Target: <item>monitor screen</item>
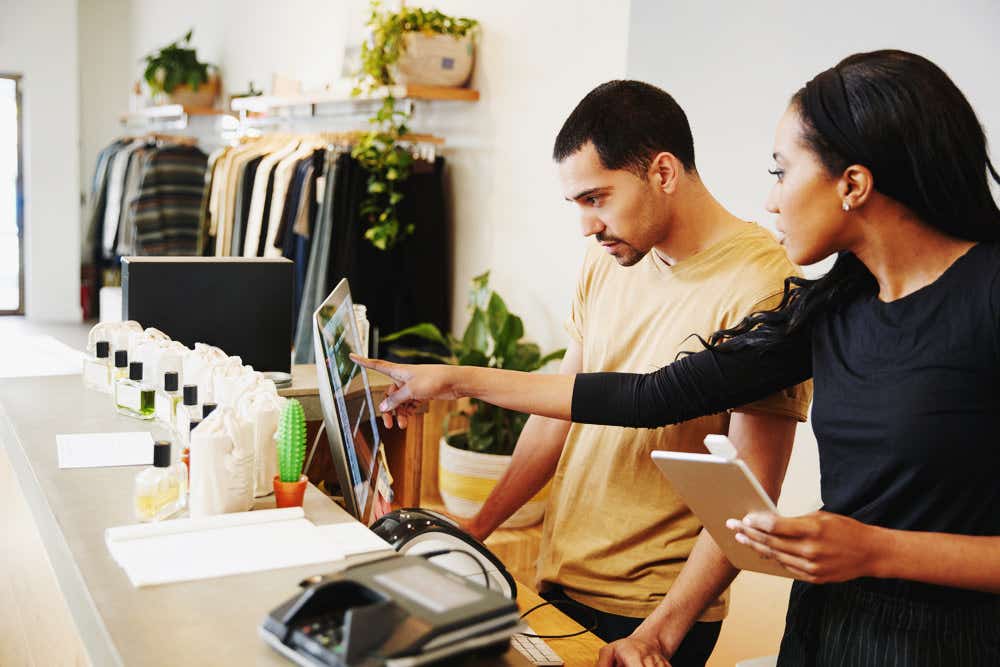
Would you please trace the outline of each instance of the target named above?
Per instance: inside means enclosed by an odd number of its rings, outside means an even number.
[[[364,522],[372,503],[377,471],[377,456],[380,442],[372,394],[366,370],[352,361],[348,355],[358,350],[363,354],[348,285],[344,279],[315,312],[316,360],[320,374],[320,391],[329,443],[348,511]]]

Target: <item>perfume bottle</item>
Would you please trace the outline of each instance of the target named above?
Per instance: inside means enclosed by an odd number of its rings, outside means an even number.
[[[182,450],[181,461],[186,469],[187,479],[190,480],[190,433],[194,431],[196,427],[203,421],[199,419],[194,419],[189,422],[188,429],[188,439]]]
[[[179,385],[179,374],[175,371],[168,371],[163,374],[163,388],[155,391],[155,411],[156,419],[173,428],[175,424],[177,409],[182,400],[182,394],[178,391]]]
[[[217,404],[213,402],[207,402],[202,405],[202,410],[201,419],[207,419],[212,412],[217,408]]]
[[[186,506],[187,475],[183,467],[171,464],[171,445],[169,441],[157,441],[154,446],[153,466],[145,469],[135,477],[133,501],[135,516],[139,521],[158,521],[174,515]]]
[[[110,357],[110,342],[102,340],[95,343],[95,356],[85,358],[83,364],[83,378],[86,387],[104,393],[111,393],[112,383],[111,384],[112,367]]]
[[[175,417],[175,429],[182,445],[187,446],[191,420],[202,418],[202,409],[198,404],[198,386],[193,384],[187,384],[183,386],[182,404],[177,407]]]
[[[119,412],[131,417],[146,420],[152,419],[155,415],[155,389],[143,383],[143,362],[130,362],[129,367],[129,379],[118,379],[115,385],[115,404]]]
[[[117,349],[114,353],[114,366],[112,370],[111,377],[112,392],[113,392],[118,380],[129,378],[128,357],[127,349]]]

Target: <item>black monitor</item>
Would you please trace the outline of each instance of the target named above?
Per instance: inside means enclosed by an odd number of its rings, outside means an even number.
[[[144,327],[154,327],[190,347],[199,342],[216,346],[259,371],[290,372],[291,361],[293,290],[293,262],[280,258],[125,257],[122,262],[123,320],[136,320]]]
[[[352,352],[363,354],[348,283],[344,278],[313,314],[314,344],[320,397],[328,442],[347,510],[361,522],[370,525],[376,492],[380,438],[371,389],[366,369],[354,363],[348,355]]]

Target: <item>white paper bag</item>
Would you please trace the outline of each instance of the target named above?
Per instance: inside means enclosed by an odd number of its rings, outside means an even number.
[[[287,399],[279,397],[271,388],[261,387],[240,396],[237,406],[237,412],[240,418],[252,425],[254,436],[255,460],[255,497],[267,496],[273,492],[273,479],[278,471],[275,437],[281,412]]]
[[[250,366],[243,366],[240,357],[230,357],[226,363],[216,366],[213,370],[213,393],[215,402],[221,406],[234,407],[242,394],[252,391],[263,378],[262,374],[258,373]]]
[[[184,359],[182,372],[184,384],[194,384],[198,386],[199,403],[213,402],[213,370],[216,365],[225,363],[228,359],[227,355],[219,348],[201,343],[196,343],[193,351],[187,354]]]
[[[190,514],[193,518],[248,510],[252,508],[254,495],[254,446],[252,425],[238,418],[232,409],[219,407],[190,434]]]

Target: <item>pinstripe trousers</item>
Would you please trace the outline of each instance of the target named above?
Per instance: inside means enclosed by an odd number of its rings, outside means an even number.
[[[856,582],[818,586],[796,581],[793,585],[778,663],[781,667],[1000,667],[1000,597],[974,606],[939,606],[869,591]]]

